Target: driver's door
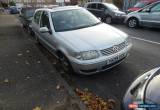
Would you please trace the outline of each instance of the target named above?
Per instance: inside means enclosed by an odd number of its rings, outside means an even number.
[[[45,27],[47,27],[49,31],[47,32],[40,32],[40,39],[45,47],[50,50],[52,51],[55,50],[55,46],[53,33],[51,27],[49,16],[49,13],[45,11],[43,11],[41,18],[40,24],[40,28]]]
[[[160,26],[160,3],[157,4],[146,8],[147,9],[142,10],[142,12],[140,12],[141,21],[142,25],[151,27],[155,27]]]

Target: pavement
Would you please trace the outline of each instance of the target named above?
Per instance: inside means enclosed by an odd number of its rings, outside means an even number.
[[[52,61],[50,58],[52,55],[47,51],[41,45],[36,42],[34,38],[26,34],[21,25],[18,19],[13,15],[0,15],[0,72],[0,110],[85,110],[86,108],[78,98],[70,87],[55,68],[56,62]]]

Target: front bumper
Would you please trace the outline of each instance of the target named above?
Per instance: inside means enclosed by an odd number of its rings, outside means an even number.
[[[92,60],[88,60],[84,61],[74,60],[70,59],[70,62],[72,66],[74,71],[77,73],[88,75],[97,73],[103,71],[104,71],[113,67],[119,64],[127,57],[128,53],[128,52],[132,46],[132,44],[128,45],[127,47],[120,51],[114,54],[107,56],[103,56],[97,59]],[[118,60],[114,61],[116,62],[110,63],[109,62],[110,60],[114,58],[117,58],[118,56]]]
[[[117,16],[113,17],[113,22],[123,23],[126,17],[126,15],[122,16]]]

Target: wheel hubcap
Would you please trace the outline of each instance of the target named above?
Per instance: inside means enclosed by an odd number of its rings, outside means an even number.
[[[129,20],[129,27],[136,27],[137,23],[138,22],[134,19],[130,19],[132,20]]]
[[[106,23],[109,24],[111,23],[111,17],[107,17],[106,19]]]
[[[64,70],[64,71],[68,71],[69,69],[69,64],[67,60],[63,57],[60,59],[62,67]]]

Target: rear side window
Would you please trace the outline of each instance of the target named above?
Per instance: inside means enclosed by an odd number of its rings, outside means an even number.
[[[40,19],[42,11],[37,11],[34,16],[34,22],[38,24],[39,24]]]
[[[96,4],[91,4],[91,8],[94,9],[96,9],[96,7],[97,9]]]
[[[98,9],[101,10],[107,8],[102,4],[98,4]]]
[[[97,7],[95,3],[91,3],[93,4],[89,4],[87,7],[87,8],[96,9]]]

